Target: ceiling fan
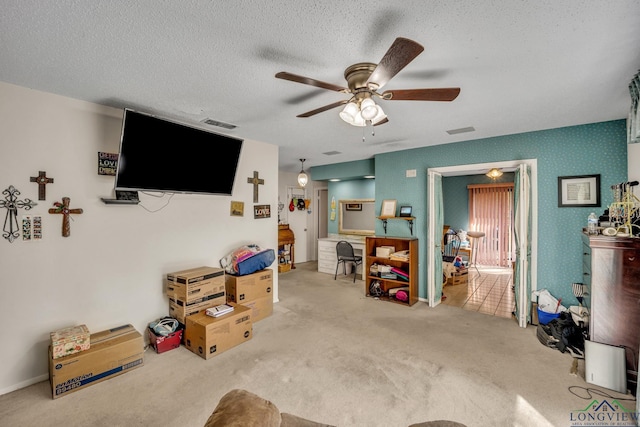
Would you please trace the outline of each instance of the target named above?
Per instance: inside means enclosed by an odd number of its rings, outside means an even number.
[[[340,117],[346,122],[355,126],[380,125],[388,122],[387,117],[380,106],[374,102],[373,97],[388,100],[441,101],[454,101],[460,92],[460,88],[401,89],[395,90],[388,90],[381,93],[378,91],[423,51],[424,47],[418,43],[406,38],[398,37],[393,43],[378,64],[364,62],[351,65],[345,70],[344,75],[348,87],[344,87],[287,72],[280,72],[275,75],[276,78],[287,80],[352,95],[351,99],[346,99],[297,115],[297,117],[308,117],[346,104],[345,108],[340,112]]]

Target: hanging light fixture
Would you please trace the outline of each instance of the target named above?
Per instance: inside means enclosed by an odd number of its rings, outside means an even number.
[[[486,177],[487,176],[492,179],[495,179],[503,175],[503,173],[500,169],[496,168],[493,168],[486,173]]]
[[[300,159],[300,160],[302,164],[302,168],[299,174],[298,175],[297,180],[299,185],[304,188],[307,185],[308,181],[308,176],[304,170],[304,163],[306,159]]]
[[[340,118],[344,121],[354,126],[364,127],[368,124],[372,124],[375,125],[387,117],[381,107],[375,103],[373,99],[370,96],[363,99],[350,101],[339,114]]]

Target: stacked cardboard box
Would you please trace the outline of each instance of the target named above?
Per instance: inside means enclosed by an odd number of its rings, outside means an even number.
[[[169,315],[185,325],[188,316],[205,311],[207,308],[226,303],[225,282],[225,274],[223,269],[203,266],[167,274],[166,281],[166,293],[169,298]]]
[[[451,274],[453,275],[447,279],[447,285],[454,285],[467,284],[468,282],[468,269],[463,269],[461,268]]]
[[[233,311],[218,317],[209,316],[204,311],[187,317],[186,321],[185,338],[185,346],[194,353],[205,359],[209,359],[246,341],[252,339],[252,309],[239,304],[227,303],[235,308]]]
[[[144,344],[142,335],[135,330],[132,325],[126,325],[96,333],[90,335],[90,349],[54,359],[52,346],[49,347],[49,373],[53,399],[72,393],[86,387],[130,371],[144,365]]]
[[[265,269],[252,274],[240,276],[225,275],[227,301],[232,303],[241,304],[252,309],[252,322],[255,323],[271,315],[273,311],[273,295],[272,291],[273,285],[273,271],[270,269]]]

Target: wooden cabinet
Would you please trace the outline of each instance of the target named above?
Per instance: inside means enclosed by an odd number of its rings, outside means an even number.
[[[372,236],[366,238],[365,253],[365,266],[364,273],[366,274],[365,289],[364,291],[366,296],[371,296],[369,292],[371,283],[376,280],[380,282],[382,290],[386,293],[380,298],[382,299],[410,306],[418,302],[418,238],[384,237]],[[401,269],[409,273],[409,280],[407,281],[396,279],[386,279],[370,274],[371,267],[374,263],[380,265],[387,265]],[[408,251],[408,259],[405,261],[392,259],[385,257],[378,257],[376,248],[382,246],[393,246],[396,251]],[[405,303],[388,297],[388,290],[400,287],[409,287],[409,300]]]
[[[589,293],[585,302],[590,311],[589,336],[592,341],[613,345],[626,347],[627,375],[629,389],[635,391],[637,386],[638,366],[638,353],[640,345],[640,238],[611,237],[599,235],[593,236],[583,234],[583,283],[588,285]]]
[[[278,227],[278,271],[281,272],[289,271],[291,269],[295,269],[295,237],[293,231],[290,229],[288,224],[280,224]]]

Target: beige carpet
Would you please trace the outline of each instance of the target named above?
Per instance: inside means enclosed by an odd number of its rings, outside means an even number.
[[[578,392],[587,387],[581,375],[570,375],[572,357],[542,346],[537,340],[534,327],[522,329],[512,320],[445,306],[431,309],[422,301],[410,308],[364,297],[362,281],[352,282],[352,276],[339,278],[315,272],[316,263],[298,264],[298,269],[279,275],[280,301],[274,307],[274,315],[254,324],[254,336],[250,341],[206,361],[182,347],[159,355],[150,350],[145,353],[145,365],[139,369],[52,401],[48,381],[0,396],[0,425],[7,426],[202,426],[222,395],[234,388],[243,388],[271,400],[283,411],[337,426],[406,426],[413,423],[442,419],[458,421],[469,426],[569,426],[570,412],[585,408],[592,399],[584,392],[584,399],[569,392],[568,387],[579,386]]]

